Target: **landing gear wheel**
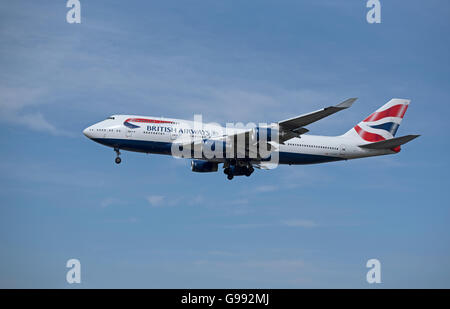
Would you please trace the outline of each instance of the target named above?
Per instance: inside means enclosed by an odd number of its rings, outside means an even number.
[[[227,177],[228,180],[232,180],[233,179],[233,175],[232,174],[228,174]]]
[[[246,170],[245,174],[248,178],[254,171],[254,168],[251,166]]]
[[[115,163],[118,164],[122,163],[121,162],[120,153],[121,155],[119,148],[114,148],[115,153],[116,151],[117,157],[115,159]]]

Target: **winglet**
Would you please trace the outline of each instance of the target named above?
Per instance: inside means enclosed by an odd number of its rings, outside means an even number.
[[[348,99],[337,105],[334,107],[345,109],[351,107],[352,105],[358,98],[352,98]]]

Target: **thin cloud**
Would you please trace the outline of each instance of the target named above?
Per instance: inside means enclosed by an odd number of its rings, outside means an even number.
[[[189,200],[189,205],[197,205],[202,203],[206,200],[205,199],[203,195],[198,195],[193,198]]]
[[[168,206],[173,207],[171,206],[188,205],[198,205],[202,204],[206,200],[204,196],[202,195],[197,195],[192,197],[188,196],[180,195],[182,196],[171,196],[155,195],[151,195],[147,197],[146,198],[147,202],[153,207]]]
[[[248,205],[249,203],[249,199],[247,198],[237,198],[239,199],[232,200],[226,203],[229,205]]]
[[[303,220],[299,219],[297,220],[294,219],[292,220],[281,221],[282,225],[290,227],[294,227],[311,228],[319,226],[313,221],[309,220]]]
[[[228,225],[224,225],[220,226],[223,228],[232,229],[249,229],[264,228],[273,227],[273,228],[286,226],[289,227],[312,228],[316,227],[319,225],[317,223],[311,220],[293,219],[291,220],[286,220],[278,222],[273,223],[269,222],[257,223],[241,223]]]
[[[151,195],[147,197],[147,200],[150,205],[154,207],[157,207],[162,206],[163,202],[165,198],[164,196],[158,195]]]
[[[128,223],[133,224],[138,222],[139,220],[138,218],[134,217],[128,217],[130,218],[120,219],[114,219],[106,220],[106,222],[113,223]]]
[[[53,186],[64,186],[88,188],[93,188],[102,187],[108,184],[111,185],[113,184],[105,174],[93,171],[73,170],[66,166],[55,166],[38,162],[19,161],[17,162],[0,162],[0,173],[9,179],[13,180],[17,180],[35,183],[50,184]]]
[[[192,266],[224,278],[231,278],[234,280],[239,280],[242,282],[258,280],[258,282],[265,282],[272,285],[276,282],[282,282],[300,280],[309,274],[311,268],[304,260],[296,258],[292,259],[260,259],[228,260],[232,257],[222,256],[220,260],[216,260],[212,258],[207,260],[203,259],[194,261]]]
[[[35,131],[49,133],[56,136],[67,136],[71,137],[75,135],[74,134],[57,128],[46,120],[44,116],[39,112],[38,113],[19,115],[15,118],[15,123],[22,124]]]
[[[273,185],[263,185],[258,187],[254,190],[257,192],[272,192],[277,190],[277,187]]]
[[[231,229],[247,229],[262,228],[271,227],[269,226],[274,226],[274,224],[268,223],[244,223],[240,224],[226,225],[221,226],[224,228]]]
[[[118,199],[109,197],[104,199],[100,202],[100,206],[103,208],[109,207],[109,206],[117,204],[119,204],[122,202]]]
[[[50,133],[50,134],[58,136],[74,136],[71,133],[58,129],[46,119],[44,115],[40,112],[26,112],[26,109],[38,105],[41,98],[44,94],[46,90],[39,88],[33,88],[21,87],[17,88],[11,87],[0,87],[0,119],[7,123],[14,125],[23,125],[34,131]]]
[[[216,250],[210,250],[212,251],[208,251],[207,254],[212,256],[229,257],[235,256],[237,254],[228,251]]]

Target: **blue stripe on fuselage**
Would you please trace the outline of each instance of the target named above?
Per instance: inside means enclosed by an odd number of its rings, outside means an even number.
[[[279,164],[312,164],[330,162],[344,160],[343,158],[330,156],[320,155],[309,154],[290,152],[280,152],[279,155]]]
[[[165,142],[145,141],[141,140],[121,139],[96,138],[95,138],[93,140],[103,145],[130,151],[149,153],[164,154],[169,155],[173,152],[171,152],[172,143]]]
[[[93,140],[103,145],[104,145],[125,150],[138,152],[171,155],[172,143],[166,142],[145,141],[141,140],[118,139],[98,138],[94,138]],[[279,152],[279,164],[310,164],[330,162],[344,160],[343,158],[330,156],[309,154],[290,152]]]
[[[135,125],[128,122],[124,122],[123,124],[128,127],[132,129],[140,128],[140,126]]]

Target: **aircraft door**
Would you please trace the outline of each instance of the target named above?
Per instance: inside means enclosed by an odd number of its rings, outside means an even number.
[[[133,134],[133,130],[127,127],[125,129],[126,138],[131,138]]]
[[[341,155],[345,155],[346,153],[346,145],[342,144],[339,146],[339,154]]]

